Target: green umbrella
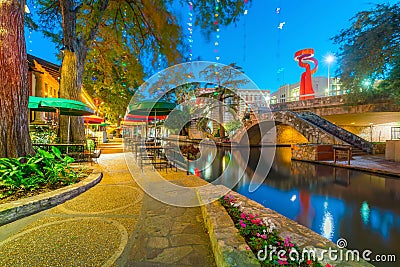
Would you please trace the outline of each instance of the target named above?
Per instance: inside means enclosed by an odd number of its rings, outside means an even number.
[[[62,98],[45,98],[41,97],[29,96],[28,108],[34,111],[43,112],[57,112],[58,109],[60,115],[76,116],[91,115],[95,112],[85,104],[79,101]],[[68,141],[69,143],[70,129],[70,116],[68,119]]]
[[[161,101],[144,100],[137,103],[131,104],[129,105],[127,110],[127,114],[134,115],[147,116],[147,118],[152,117],[156,118],[157,116],[161,116],[168,115],[176,106],[176,104],[171,102]],[[147,138],[147,126],[148,120],[146,120],[146,140]]]
[[[168,115],[176,106],[176,104],[174,103],[162,101],[155,102],[155,101],[148,100],[144,100],[137,103],[131,104],[128,106],[128,110],[127,113],[133,115],[139,115],[151,117],[154,116],[159,116]]]
[[[78,116],[91,115],[95,112],[85,104],[79,101],[62,98],[47,98],[31,96],[29,97],[28,108],[34,111],[45,112],[55,112],[58,110],[60,115]]]

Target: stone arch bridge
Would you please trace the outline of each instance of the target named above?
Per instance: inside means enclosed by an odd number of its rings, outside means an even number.
[[[373,153],[373,144],[343,129],[315,114],[307,111],[303,112],[295,112],[285,110],[287,111],[275,111],[268,114],[264,114],[258,115],[249,122],[242,128],[237,131],[232,138],[232,141],[244,145],[248,144],[252,146],[259,145],[265,135],[274,135],[275,133],[270,131],[275,126],[281,124],[287,125],[293,128],[303,135],[310,143],[341,144],[351,145],[356,148],[368,153]],[[248,139],[245,138],[245,134],[247,131]],[[275,138],[269,138],[274,142]]]

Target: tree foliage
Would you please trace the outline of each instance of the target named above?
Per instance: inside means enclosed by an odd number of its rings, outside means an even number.
[[[343,87],[349,90],[350,100],[362,101],[365,100],[371,100],[379,96],[396,96],[399,100],[400,94],[394,90],[399,85],[400,47],[400,6],[398,3],[393,5],[387,4],[377,4],[371,10],[359,12],[351,19],[352,23],[351,27],[343,30],[337,35],[332,38],[335,43],[340,45],[339,58],[340,69],[337,74],[340,77]]]
[[[240,67],[234,63],[230,63],[232,64],[225,66],[215,65],[209,65],[207,68],[200,72],[200,75],[203,76],[206,81],[212,81],[205,86],[208,87],[215,88],[212,92],[202,95],[204,96],[212,98],[218,101],[215,105],[212,105],[210,111],[213,111],[213,109],[218,108],[218,119],[220,127],[219,132],[221,137],[225,137],[225,129],[223,125],[225,123],[224,118],[224,114],[226,110],[235,113],[237,112],[237,105],[239,102],[239,97],[237,91],[240,87],[247,84],[248,80],[244,79],[243,74]]]
[[[130,93],[134,92],[143,79],[156,69],[162,68],[182,61],[182,52],[184,48],[182,29],[177,18],[182,6],[187,6],[187,1],[181,0],[110,1],[104,0],[96,2],[84,0],[77,1],[71,0],[61,0],[55,1],[41,0],[36,3],[39,17],[36,21],[31,17],[29,21],[31,27],[40,30],[62,47],[79,55],[77,60],[80,65],[86,64],[83,76],[83,83],[90,93],[100,98],[114,115],[121,112],[120,108],[126,104]],[[194,24],[200,26],[203,32],[207,35],[220,25],[227,25],[236,21],[242,14],[248,1],[234,0],[227,0],[218,4],[215,0],[203,0],[201,1],[193,1],[193,9],[196,14]],[[218,23],[214,23],[214,13],[218,13]],[[80,86],[79,78],[80,72],[78,71],[78,81],[76,87]],[[76,28],[66,26],[76,23]],[[68,5],[69,9],[61,8]],[[61,31],[59,25],[63,26]]]

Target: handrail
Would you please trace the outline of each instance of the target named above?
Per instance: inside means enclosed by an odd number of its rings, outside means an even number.
[[[77,160],[85,160],[85,151],[88,151],[86,143],[32,143],[32,146],[42,148],[48,151],[52,147],[62,147],[66,148],[66,151],[60,151],[63,155],[67,155],[76,159]],[[77,151],[69,151],[69,147],[74,147],[78,148]]]
[[[369,142],[358,136],[340,127],[321,117],[314,113],[308,111],[306,112],[296,112],[297,115],[307,121],[314,124],[324,130],[338,138],[348,143],[369,153],[372,153],[373,149],[373,145]]]

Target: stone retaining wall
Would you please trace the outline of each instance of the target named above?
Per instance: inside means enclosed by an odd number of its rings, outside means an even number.
[[[386,142],[381,142],[383,143],[373,143],[373,154],[385,154],[386,144]]]
[[[328,160],[333,160],[333,149],[332,145],[318,144],[295,144],[297,145],[292,145],[292,159],[305,160],[313,161]]]
[[[225,194],[229,189],[219,184],[212,189],[198,189],[198,196],[201,204],[208,203],[201,206],[205,225],[209,233],[217,266],[261,266],[257,259],[248,247],[243,237],[240,236],[230,217],[223,206],[218,201],[210,202],[210,199],[214,199]],[[295,243],[302,249],[306,249],[315,251],[317,257],[322,258],[323,267],[327,262],[335,267],[364,266],[374,266],[362,260],[358,261],[334,261],[327,258],[327,250],[332,249],[339,249],[334,243],[305,227],[270,209],[266,208],[260,204],[236,192],[230,191],[229,193],[242,202],[241,206],[245,208],[243,212],[255,214],[258,213],[261,218],[268,218],[277,226],[280,236],[284,239],[289,235],[291,242]],[[343,249],[343,255],[347,251]]]
[[[203,216],[205,227],[209,234],[215,260],[218,267],[239,266],[261,266],[257,259],[249,248],[243,237],[240,234],[226,210],[217,200],[210,203],[210,199],[215,199],[224,194],[227,190],[227,188],[223,186],[215,186],[214,190],[198,189],[198,196]]]
[[[86,191],[90,188],[99,183],[102,178],[102,172],[91,173],[87,178],[80,182],[75,184],[71,185],[46,193],[3,204],[0,205],[0,226],[11,222],[16,220],[41,211],[53,207],[66,201]]]

